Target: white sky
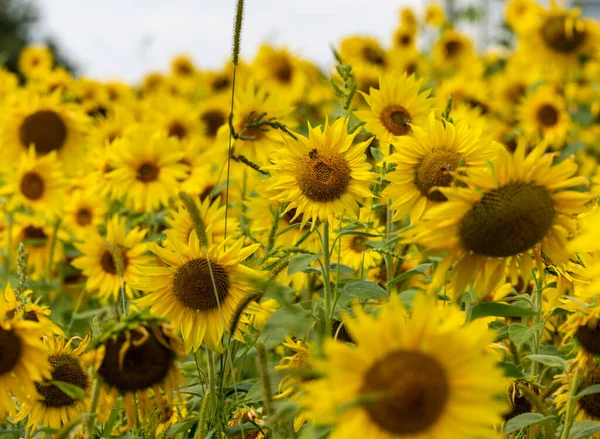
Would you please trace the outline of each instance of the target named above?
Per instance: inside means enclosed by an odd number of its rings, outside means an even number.
[[[148,71],[166,71],[170,60],[174,55],[182,53],[190,55],[200,67],[219,68],[225,63],[230,53],[235,0],[37,0],[42,17],[40,35],[56,38],[65,53],[77,62],[83,74],[100,79],[119,79],[137,83]],[[242,56],[251,59],[261,42],[287,46],[295,52],[322,65],[327,65],[331,59],[330,44],[337,44],[343,36],[353,33],[373,35],[388,45],[393,30],[398,24],[400,7],[410,5],[420,10],[426,0],[247,0],[246,4],[242,37]]]

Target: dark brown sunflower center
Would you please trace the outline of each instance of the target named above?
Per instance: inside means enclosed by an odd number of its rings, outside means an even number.
[[[404,107],[397,105],[392,105],[384,108],[379,119],[386,129],[393,134],[398,136],[407,134],[411,132],[411,128],[409,124],[411,121],[411,115]]]
[[[364,378],[361,394],[375,398],[373,402],[366,403],[365,408],[371,419],[377,426],[393,435],[416,435],[426,431],[434,425],[443,412],[450,393],[449,382],[445,371],[435,358],[417,351],[398,350],[375,362],[367,371]]]
[[[526,251],[542,240],[552,226],[555,215],[555,208],[550,194],[546,188],[530,183],[514,182],[485,193],[481,199],[472,206],[462,219],[459,232],[462,243],[465,248],[481,255],[496,257],[507,257]]]
[[[526,93],[527,89],[526,85],[522,83],[513,83],[505,90],[505,94],[507,99],[512,103],[517,104],[520,100]]]
[[[547,18],[541,29],[541,36],[545,43],[554,51],[564,54],[569,54],[578,50],[584,43],[588,34],[585,29],[578,29],[577,26],[567,26],[567,17],[563,16],[552,16]]]
[[[143,335],[137,330],[129,331],[131,341],[127,341],[125,334],[121,333],[115,338],[108,339],[105,344],[105,356],[98,371],[100,375],[107,384],[118,389],[122,393],[144,390],[163,382],[173,364],[176,355],[172,349],[166,342],[164,335],[160,332],[160,340],[153,331],[162,331],[158,328],[143,327],[149,336],[143,343],[138,344]],[[124,356],[121,352],[125,347]]]
[[[345,157],[339,153],[323,153],[314,148],[308,154],[304,162],[299,168],[297,177],[297,181],[300,189],[305,196],[311,200],[317,202],[331,202],[337,200],[347,192],[351,179],[351,169]]]
[[[83,227],[87,226],[92,223],[93,216],[91,211],[90,209],[86,207],[81,207],[83,208],[78,209],[76,213],[76,220],[77,224]]]
[[[116,275],[118,271],[116,263],[112,254],[108,249],[105,249],[100,259],[100,264],[104,272],[109,274]],[[123,263],[123,270],[126,270],[129,262],[127,255],[126,250],[122,248],[119,248],[121,259]]]
[[[21,180],[20,185],[20,190],[28,199],[33,200],[37,200],[41,198],[44,194],[45,184],[43,179],[36,171],[32,171],[24,174]]]
[[[463,45],[461,41],[455,40],[451,40],[446,43],[444,47],[445,51],[446,54],[448,58],[453,58],[459,55],[463,49]]]
[[[21,340],[13,330],[6,330],[0,327],[0,376],[11,372],[15,367],[19,361],[22,351],[22,344]]]
[[[265,135],[266,131],[260,128],[256,127],[248,126],[253,124],[258,121],[258,117],[257,113],[253,113],[251,117],[249,113],[243,120],[244,124],[242,127],[242,135],[249,140],[259,140]]]
[[[214,261],[210,261],[210,268],[207,259],[199,258],[187,262],[178,268],[174,276],[173,283],[173,291],[175,296],[181,304],[189,308],[199,311],[209,311],[217,309],[222,306],[229,293],[230,283],[230,279],[228,274],[222,266]]]
[[[531,412],[533,407],[529,401],[523,396],[519,393],[509,395],[510,403],[510,411],[503,413],[503,420],[507,421],[521,414]]]
[[[595,393],[593,394],[585,395],[579,400],[579,404],[584,412],[591,418],[596,420],[600,419],[600,393]],[[590,373],[581,389],[582,390],[587,387],[598,384],[600,384],[600,371],[595,370]]]
[[[292,66],[287,58],[282,58],[276,62],[273,71],[275,78],[280,82],[284,84],[288,84],[292,79],[293,71]]]
[[[587,324],[579,327],[576,333],[576,337],[579,343],[584,350],[591,354],[596,355],[600,355],[600,325],[598,321],[594,319]]]
[[[175,69],[178,74],[184,76],[190,76],[193,72],[193,67],[190,62],[184,61],[183,61],[176,64]]]
[[[430,190],[435,187],[449,187],[454,180],[454,176],[450,173],[458,168],[462,158],[461,154],[451,151],[439,150],[431,153],[424,158],[417,166],[415,173],[415,184],[423,196],[427,197],[429,200],[439,202],[447,201],[447,199],[439,190]]]
[[[23,231],[23,239],[29,241],[33,241],[33,242],[26,244],[35,247],[39,247],[44,246],[48,237],[42,228],[37,227],[33,226],[27,226]]]
[[[158,179],[159,172],[159,168],[155,164],[151,163],[143,163],[138,169],[136,175],[137,180],[147,183],[154,181]]]
[[[354,236],[352,239],[350,246],[353,251],[357,253],[361,253],[365,251],[365,246],[366,238],[362,236]]]
[[[364,59],[367,63],[372,64],[379,66],[384,66],[386,63],[383,51],[379,48],[374,46],[367,46],[363,48],[362,54]]]
[[[86,390],[89,386],[88,376],[82,368],[77,359],[67,354],[61,354],[59,355],[50,355],[49,361],[53,368],[52,373],[52,380],[64,382]],[[50,382],[46,381],[42,383],[36,383],[36,388],[38,392],[43,398],[41,402],[44,406],[56,408],[74,405],[76,401]]]
[[[229,88],[231,81],[227,76],[221,75],[222,76],[217,76],[212,82],[212,90],[218,92]]]
[[[538,109],[537,115],[539,122],[543,125],[547,127],[554,126],[558,121],[559,117],[559,113],[555,106],[549,104],[545,104]]]
[[[200,193],[199,197],[200,201],[204,201],[207,197],[210,197],[211,193],[215,187],[214,185],[209,185]]]
[[[206,130],[205,135],[211,138],[215,138],[219,128],[226,122],[226,118],[225,114],[221,111],[216,109],[212,109],[205,112],[201,115],[201,121],[205,124]]]
[[[332,336],[338,340],[343,341],[349,343],[354,343],[352,337],[348,331],[346,325],[342,321],[338,320],[334,320],[332,323]]]
[[[50,152],[59,150],[63,145],[67,138],[67,127],[60,115],[53,111],[49,110],[41,110],[27,116],[23,121],[19,128],[19,135],[20,141],[23,147],[27,148],[33,143],[37,154],[45,154]]]
[[[411,35],[407,34],[401,34],[398,38],[398,44],[403,47],[410,46],[412,43],[413,39]]]
[[[186,127],[182,122],[177,120],[174,120],[169,123],[167,128],[168,132],[168,136],[172,137],[176,137],[179,139],[185,139],[188,135],[188,131]]]

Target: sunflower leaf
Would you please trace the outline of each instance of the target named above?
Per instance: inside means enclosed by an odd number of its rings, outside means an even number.
[[[600,393],[600,384],[595,384],[584,389],[578,393],[575,397],[578,400],[584,396],[597,393]]]
[[[349,283],[345,286],[343,290],[344,294],[354,298],[363,299],[382,299],[387,297],[388,293],[382,288],[378,285],[372,282],[368,281],[355,281]]]
[[[582,420],[584,421],[575,421],[570,429],[568,439],[580,439],[587,438],[596,432],[600,431],[600,421]]]
[[[316,271],[315,267],[310,267],[310,264],[320,257],[323,253],[313,254],[302,254],[296,255],[290,259],[288,270],[288,275],[292,275],[299,272],[312,271]]]
[[[533,354],[526,357],[532,361],[538,362],[549,367],[557,367],[562,369],[566,371],[568,370],[568,366],[566,361],[558,356],[550,355]]]
[[[502,304],[500,303],[480,303],[473,307],[471,314],[471,320],[474,320],[478,318],[490,316],[503,317],[514,317],[531,316],[535,314],[533,310],[519,306]]]
[[[75,400],[80,400],[85,398],[86,394],[85,390],[79,387],[69,383],[56,380],[51,381],[52,386],[53,385],[64,393],[71,398]]]
[[[556,420],[556,416],[545,416],[539,413],[523,413],[511,419],[507,422],[506,429],[506,434],[510,434],[521,430],[527,427],[532,425],[539,424],[548,425]]]

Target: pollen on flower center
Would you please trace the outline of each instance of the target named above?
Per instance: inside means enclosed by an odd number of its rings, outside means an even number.
[[[0,376],[12,371],[20,359],[22,351],[22,342],[16,333],[12,330],[6,330],[0,327]]]
[[[159,169],[155,164],[149,163],[143,163],[138,169],[136,175],[137,180],[147,183],[154,181],[158,179]]]
[[[557,123],[559,118],[559,114],[557,110],[554,106],[549,104],[544,104],[538,111],[537,115],[539,120],[544,126],[548,127],[553,126]]]
[[[351,179],[351,169],[345,157],[339,153],[332,153],[324,152],[313,149],[308,154],[298,170],[297,181],[300,189],[304,195],[312,201],[321,202],[329,202],[337,200],[346,193]]]
[[[63,145],[67,138],[67,128],[65,123],[61,117],[55,112],[50,110],[41,110],[27,116],[23,121],[19,128],[19,138],[22,145],[27,148],[33,143],[37,154],[45,154],[50,152],[59,150]]]
[[[494,257],[506,257],[515,255],[531,248],[542,240],[552,226],[555,215],[555,208],[550,194],[546,188],[531,183],[515,182],[487,192],[465,215],[462,219],[459,232],[462,243],[465,248],[478,254]]]
[[[585,30],[572,26],[567,30],[567,16],[553,16],[547,18],[541,29],[541,35],[546,44],[552,49],[563,54],[568,54],[577,50],[585,41],[587,34]]]
[[[365,402],[365,409],[372,421],[385,431],[393,435],[416,435],[427,430],[436,422],[444,410],[450,391],[450,387],[446,373],[443,368],[435,358],[417,351],[403,350],[397,350],[390,353],[385,357],[378,360],[367,370],[361,390],[361,394],[368,398],[373,398],[371,402]]]
[[[45,188],[45,184],[43,179],[36,171],[32,171],[24,174],[21,180],[20,185],[20,190],[28,199],[33,200],[37,200],[43,197]]]
[[[210,267],[207,260],[203,258],[198,258],[187,262],[176,270],[173,281],[173,291],[177,299],[185,306],[192,309],[200,311],[210,311],[219,308],[219,304],[223,304],[226,298],[229,293],[230,283],[229,275],[221,265],[213,261],[210,261]],[[217,303],[216,293],[219,297]]]
[[[409,124],[411,121],[411,115],[404,107],[397,105],[390,105],[383,109],[381,113],[380,120],[386,129],[393,134],[398,136],[405,135],[411,132],[411,128]]]
[[[447,201],[447,198],[438,190],[430,191],[435,187],[449,187],[455,179],[451,173],[457,168],[462,158],[461,154],[451,151],[439,150],[431,153],[424,158],[417,166],[415,170],[415,184],[423,196],[427,197],[429,200],[439,202]]]
[[[60,354],[49,356],[49,363],[53,366],[52,375],[52,380],[64,382],[86,390],[89,385],[88,377],[80,365],[78,360],[70,355]],[[76,401],[50,382],[44,382],[42,383],[36,383],[36,388],[39,394],[43,397],[42,404],[46,406],[55,408],[73,405]]]

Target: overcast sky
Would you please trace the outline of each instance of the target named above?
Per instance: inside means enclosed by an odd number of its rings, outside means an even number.
[[[170,58],[179,53],[189,54],[200,67],[217,68],[223,65],[229,56],[235,4],[235,0],[38,0],[42,18],[40,34],[54,37],[68,56],[78,63],[83,74],[100,79],[120,79],[136,83],[149,71],[166,71]],[[352,33],[369,34],[377,37],[387,44],[399,19],[399,9],[403,6],[411,5],[418,9],[428,2],[424,0],[247,0],[242,38],[242,55],[250,59],[262,42],[287,46],[295,52],[324,66],[331,60],[330,45],[335,44],[344,36]]]

